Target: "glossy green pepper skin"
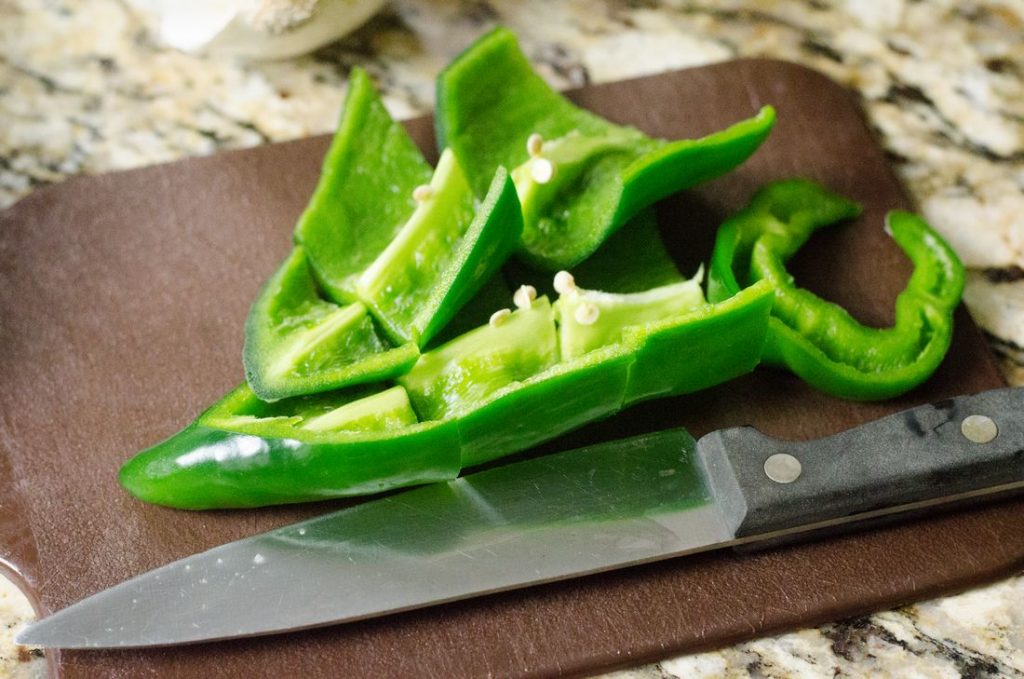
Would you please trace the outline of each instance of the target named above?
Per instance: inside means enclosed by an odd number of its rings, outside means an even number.
[[[441,419],[363,432],[310,431],[307,424],[338,408],[367,397],[367,387],[269,404],[259,401],[244,384],[184,431],[137,455],[121,469],[121,484],[142,500],[183,508],[245,507],[369,493],[407,485],[456,477],[461,468],[486,462],[530,447],[646,399],[692,392],[726,381],[753,369],[760,360],[773,296],[769,284],[761,282],[718,304],[702,304],[691,312],[651,324],[635,326],[620,341],[551,366],[540,360],[533,374],[520,374],[518,380],[473,394],[467,402],[447,410]]]
[[[338,130],[326,156],[320,181],[295,230],[296,248],[260,292],[247,317],[243,356],[247,380],[256,394],[266,400],[275,400],[393,377],[407,371],[417,360],[420,350],[499,267],[517,246],[522,229],[521,211],[513,183],[504,168],[497,168],[482,199],[478,201],[453,153],[445,150],[432,177],[430,168],[402,126],[390,118],[366,73],[355,69]]]
[[[496,327],[474,328],[423,354],[430,359],[403,380],[413,398],[390,398],[384,407],[376,400],[403,388],[371,384],[270,402],[259,400],[246,384],[231,392],[186,429],[136,456],[123,467],[120,480],[134,495],[149,502],[191,509],[258,506],[373,493],[394,487],[455,477],[464,468],[515,453],[649,398],[696,391],[753,370],[762,354],[773,293],[765,282],[717,304],[698,303],[684,313],[625,329],[613,342],[569,360],[561,360],[553,313],[542,297],[518,312],[524,323],[512,319]],[[574,273],[582,284],[624,294],[677,285],[684,281],[658,236],[652,213],[647,209]],[[511,288],[529,282],[520,271],[507,284],[501,274],[484,286],[451,326],[461,326],[466,315],[482,320],[509,301]],[[446,390],[436,374],[455,371],[472,377],[476,384]],[[327,420],[351,422],[357,413],[360,431],[330,431],[318,427]],[[412,423],[403,403],[424,398],[436,403],[416,408],[419,419],[436,418],[428,422]],[[367,420],[370,401],[380,421]],[[498,359],[498,366],[487,367],[488,357]],[[524,354],[508,353],[519,343]]]
[[[243,385],[202,414],[190,427],[131,459],[121,470],[121,483],[138,497],[151,502],[189,509],[258,506],[370,493],[408,485],[453,478],[464,468],[518,452],[646,399],[700,390],[752,370],[761,356],[773,294],[764,281],[714,306],[700,300],[686,313],[625,328],[608,343],[571,360],[560,360],[554,314],[542,297],[508,321],[495,327],[475,327],[426,352],[424,364],[399,380],[407,386],[365,385],[267,403]],[[651,210],[646,210],[573,273],[582,284],[628,295],[684,282],[661,241]],[[454,330],[470,318],[486,320],[493,310],[508,303],[511,288],[529,281],[523,271],[495,275],[446,330]],[[476,383],[447,389],[437,374],[460,374]],[[333,431],[324,425],[340,423],[344,431]],[[408,404],[420,401],[414,414]]]
[[[121,484],[137,497],[156,504],[191,509],[252,507],[369,494],[389,489],[455,478],[461,468],[458,428],[454,421],[439,421],[403,427],[404,436],[376,432],[300,432],[283,418],[274,422],[253,417],[250,423],[239,422],[233,414],[262,405],[246,385],[240,386],[179,433],[132,458],[120,469]]]
[[[710,270],[709,299],[727,298],[746,283],[767,281],[776,293],[764,359],[765,363],[787,368],[818,389],[840,397],[863,400],[889,398],[904,393],[927,379],[940,364],[951,342],[954,311],[960,300],[964,283],[964,269],[954,252],[921,217],[897,210],[887,215],[887,230],[915,266],[905,289],[897,298],[895,326],[886,329],[866,328],[842,309],[797,286],[784,265],[816,229],[860,214],[859,206],[807,180],[789,180],[763,188],[744,211],[723,224],[718,233]]]
[[[570,105],[532,73],[510,35],[499,30],[479,43],[498,56],[481,58],[476,47],[442,76],[441,94],[479,122],[481,128],[443,108],[438,118],[454,149],[443,152],[433,179],[403,129],[391,121],[364,73],[355,70],[343,116],[313,199],[296,227],[296,248],[254,304],[247,328],[246,364],[250,378],[177,435],[138,454],[121,468],[121,483],[142,500],[183,508],[249,507],[357,495],[456,477],[461,469],[515,453],[644,400],[707,388],[752,370],[761,361],[774,294],[768,282],[758,282],[715,304],[706,303],[697,283],[684,284],[657,239],[640,244],[634,237],[656,234],[650,216],[640,217],[636,233],[612,232],[660,197],[723,173],[746,159],[768,135],[775,117],[771,109],[701,141],[665,142],[607,122]],[[528,260],[558,269],[581,262],[611,236],[624,248],[580,266],[581,282],[600,288],[602,276],[615,280],[600,308],[609,326],[559,337],[555,315],[541,299],[427,350],[457,308],[502,288],[492,275],[516,243],[525,248]],[[487,136],[516,151],[509,163],[491,153]],[[412,201],[413,190],[430,180],[429,205]],[[546,137],[536,155],[527,152],[526,140],[535,131]],[[454,215],[456,227],[427,228],[441,214]],[[639,269],[623,273],[626,252],[633,252]],[[646,294],[645,280],[671,289]],[[564,353],[558,342],[572,342],[573,350]],[[517,95],[502,102],[506,89]]]
[[[605,239],[641,209],[675,192],[721,175],[743,162],[761,145],[773,126],[775,116],[772,107],[765,107],[758,115],[705,138],[672,142],[648,137],[634,128],[618,126],[577,107],[551,89],[531,68],[511,31],[499,28],[480,39],[442,72],[437,81],[436,136],[440,147],[452,147],[478,194],[484,191],[497,166],[515,168],[512,172],[523,207],[524,227],[521,255],[535,266],[549,270],[570,269],[591,255]]]

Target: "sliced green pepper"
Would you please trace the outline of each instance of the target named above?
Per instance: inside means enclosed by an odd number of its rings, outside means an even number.
[[[342,405],[323,414],[306,420],[305,428],[312,431],[351,431],[358,432],[387,431],[415,424],[418,420],[412,408],[407,392],[400,385],[352,402]]]
[[[452,352],[442,346],[421,356],[422,372],[414,368],[405,379],[410,399],[421,420],[436,414],[441,418],[410,424],[402,393],[364,387],[265,404],[243,385],[182,432],[136,456],[121,469],[121,483],[142,500],[183,508],[244,507],[377,492],[385,489],[455,477],[462,468],[514,453],[603,417],[646,398],[685,393],[716,384],[752,370],[761,356],[772,298],[770,285],[760,282],[718,305],[704,305],[687,313],[653,323],[630,326],[618,341],[552,365],[549,339],[534,347],[538,327],[550,338],[556,331],[543,300],[514,314],[527,321],[521,325],[511,316],[491,330],[508,332],[513,350],[490,354],[505,365],[490,366],[473,360],[487,354],[485,338],[502,345],[502,337],[459,337],[450,344],[469,342],[472,350]],[[474,385],[461,385],[448,379],[459,372]],[[367,398],[386,405],[375,418]],[[325,429],[330,423],[332,416],[342,430]],[[514,353],[516,343],[525,355]]]
[[[356,286],[359,277],[388,246],[410,218],[416,206],[413,196],[415,188],[430,181],[432,170],[402,125],[391,119],[367,73],[356,67],[350,75],[346,99],[337,131],[325,158],[320,179],[312,197],[295,228],[295,241],[305,246],[317,278],[327,296],[339,304],[359,301]]]
[[[489,281],[475,300],[485,300],[503,284],[493,273],[529,221],[524,239],[530,260],[547,264],[576,263],[651,202],[692,183],[718,175],[747,158],[765,138],[775,118],[772,109],[705,140],[668,143],[607,122],[571,106],[532,73],[514,42],[498,32],[480,42],[483,50],[494,49],[506,75],[492,74],[479,58],[464,56],[443,78],[457,98],[469,96],[469,114],[499,114],[479,121],[486,129],[466,129],[458,117],[439,122],[459,144],[444,154],[429,187],[422,187],[427,174],[404,130],[391,121],[364,74],[356,71],[339,129],[314,198],[296,228],[296,249],[256,302],[247,331],[247,366],[271,371],[286,384],[269,395],[260,378],[238,388],[180,433],[136,456],[121,469],[122,484],[143,500],[185,508],[242,507],[354,495],[455,477],[460,469],[514,453],[648,398],[691,392],[740,375],[757,365],[764,347],[773,295],[768,282],[758,282],[716,305],[705,303],[696,282],[683,282],[657,238],[641,244],[636,235],[657,235],[651,216],[639,216],[633,237],[612,238],[623,249],[579,267],[580,275],[611,281],[603,297],[559,300],[567,327],[560,333],[547,299],[517,296],[518,312],[500,311],[488,326],[474,329],[424,353],[419,352],[472,293]],[[509,177],[487,145],[489,136],[513,149],[517,167]],[[360,384],[337,391],[282,398],[355,381],[393,377],[408,369],[397,386]],[[508,72],[527,73],[522,83],[527,105],[502,98]],[[622,275],[623,254],[631,251],[642,269]],[[580,303],[597,306],[597,319],[576,319]],[[464,87],[473,76],[487,76],[473,88],[487,90],[482,99]],[[417,206],[408,200],[415,186],[423,201]],[[365,370],[376,361],[383,370]]]
[[[587,288],[616,293],[636,293],[679,282],[684,280],[661,238],[653,209],[647,208],[642,210],[622,228],[611,235],[602,247],[590,257],[571,270],[576,282]],[[516,262],[512,259],[506,268],[516,266]]]
[[[421,346],[431,339],[505,260],[517,244],[522,227],[517,196],[504,168],[498,169],[482,202],[478,205],[452,152],[446,149],[442,155],[424,200],[389,245],[360,276],[356,284],[357,297],[367,304],[395,342],[414,342]]]
[[[863,327],[842,308],[796,286],[784,264],[818,228],[859,215],[860,207],[807,180],[791,180],[770,185],[759,192],[744,211],[726,222],[718,232],[710,270],[709,296],[713,301],[734,293],[742,283],[765,280],[774,288],[775,298],[764,362],[790,369],[810,384],[830,394],[853,399],[883,399],[904,393],[932,375],[951,343],[953,315],[964,286],[964,269],[952,249],[920,217],[896,210],[887,216],[887,230],[914,264],[914,272],[897,301],[894,327],[883,329]]]
[[[650,138],[634,128],[618,126],[576,107],[551,89],[531,68],[511,31],[499,28],[484,36],[446,68],[438,78],[436,128],[439,147],[451,147],[465,169],[471,185],[481,194],[497,166],[514,167],[512,174],[523,206],[524,220],[522,255],[535,265],[551,270],[571,268],[593,253],[606,238],[642,208],[673,193],[725,173],[748,158],[766,138],[774,122],[774,109],[765,106],[757,116],[702,139],[671,142]]]
[[[759,363],[773,297],[769,285],[760,283],[717,305],[706,304],[688,313],[645,325],[633,326],[618,343],[606,345],[570,360],[562,361],[518,384],[510,384],[459,418],[463,465],[468,466],[483,463],[540,443],[594,421],[613,415],[623,408],[653,397],[664,397],[694,392],[729,380],[752,370]],[[731,340],[722,342],[723,333]]]
[[[560,356],[552,309],[545,297],[535,301],[529,309],[520,309],[504,318],[499,314],[492,323],[473,330],[432,351],[425,353],[412,369],[397,380],[408,392],[420,417],[425,420],[455,417],[465,409],[485,400],[502,387],[522,381],[555,364]]]
[[[366,74],[355,70],[338,132],[325,159],[322,178],[296,229],[296,250],[265,286],[247,318],[244,357],[248,382],[261,398],[269,400],[322,391],[402,374],[414,364],[422,348],[508,257],[518,241],[523,222],[514,187],[504,168],[498,168],[482,201],[478,202],[453,154],[445,150],[429,184],[414,184],[429,176],[429,167],[401,125],[391,120]]]
[[[559,317],[560,346],[563,359],[575,358],[602,346],[622,341],[623,334],[634,326],[645,325],[692,311],[706,303],[700,286],[702,272],[692,279],[663,286],[642,292],[625,294],[575,288],[574,284],[570,293],[561,296],[555,306]]]
[[[347,405],[361,410],[360,399],[376,397],[364,387],[311,398],[301,397],[270,404],[262,402],[244,384],[209,409],[185,430],[132,458],[121,468],[120,481],[133,494],[150,502],[182,508],[248,507],[300,502],[380,492],[388,489],[455,478],[461,467],[458,430],[454,420],[401,425],[399,437],[392,431],[382,431],[372,416],[361,418],[366,431],[323,431],[315,428],[319,418]],[[388,411],[381,419],[406,420]]]
[[[243,356],[248,381],[256,393],[268,399],[326,391],[345,385],[378,380],[404,373],[414,365],[419,355],[416,345],[410,343],[394,348],[378,329],[362,303],[339,306],[321,297],[309,267],[304,247],[298,246],[267,283],[251,309],[246,322],[246,341]]]
[[[761,352],[757,351],[757,342],[765,337],[772,303],[772,290],[765,282],[758,282],[727,299],[713,304],[705,304],[683,316],[653,323],[646,327],[628,329],[624,334],[624,342],[643,343],[631,371],[623,405],[628,406],[648,399],[697,392],[727,381],[753,370],[761,359]]]
[[[197,423],[245,432],[255,425],[265,433],[275,429],[284,434],[296,426],[311,431],[362,432],[381,431],[415,423],[417,419],[405,391],[400,387],[385,388],[380,385],[365,385],[328,394],[318,394],[270,403],[259,400],[245,385],[233,391],[199,417]]]

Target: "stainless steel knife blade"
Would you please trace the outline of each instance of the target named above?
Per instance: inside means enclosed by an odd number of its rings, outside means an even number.
[[[100,648],[166,645],[268,634],[345,622],[759,540],[970,497],[1024,488],[1024,389],[1003,389],[916,408],[813,442],[783,442],[747,428],[722,430],[703,437],[698,444],[681,428],[524,461],[389,496],[229,544],[171,563],[98,593],[22,630],[17,640],[24,644],[70,648]]]

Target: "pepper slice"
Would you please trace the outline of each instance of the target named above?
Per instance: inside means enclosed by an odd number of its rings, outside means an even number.
[[[425,353],[411,370],[397,380],[408,392],[421,419],[428,420],[455,417],[509,384],[519,383],[558,362],[559,350],[552,309],[546,298],[540,298],[528,309],[520,309],[503,319],[475,329],[430,352]]]
[[[770,286],[761,282],[716,305],[704,304],[693,311],[657,322],[634,326],[624,333],[622,341],[595,349],[574,359],[564,360],[518,384],[508,385],[458,419],[464,467],[484,463],[544,442],[588,423],[611,416],[621,409],[650,398],[685,394],[711,387],[751,371],[758,364],[764,343],[772,297]],[[723,335],[732,338],[723,343]]]
[[[360,432],[326,430],[317,425],[334,410],[343,426],[366,415],[373,390],[364,387],[266,404],[243,385],[182,432],[132,458],[121,470],[121,483],[137,497],[150,502],[184,508],[246,507],[370,493],[412,484],[454,478],[462,468],[518,452],[650,397],[686,393],[727,380],[754,369],[762,352],[772,300],[771,286],[762,281],[725,301],[651,324],[632,326],[620,341],[543,368],[550,358],[543,352],[525,362],[530,365],[502,385],[493,379],[502,369],[475,371],[482,389],[438,391],[420,387],[433,377],[444,383],[449,375],[443,370],[424,370],[422,381],[407,379],[411,402],[437,397],[439,419],[404,425],[395,396],[376,395],[390,405],[380,417],[395,420],[382,428],[369,423]],[[532,318],[542,320],[554,335],[550,313],[538,299]],[[517,339],[523,334],[510,322],[504,327]],[[460,368],[460,359],[432,362]],[[418,405],[420,418],[433,411]],[[420,358],[430,364],[432,351]]]
[[[345,385],[378,380],[404,373],[414,365],[419,355],[417,345],[410,343],[394,348],[378,330],[365,305],[358,303],[340,306],[322,298],[312,276],[304,247],[298,246],[265,285],[247,317],[243,358],[248,382],[256,393],[269,400],[300,394],[327,391]]]
[[[635,326],[645,325],[686,313],[703,305],[705,301],[700,285],[703,274],[701,270],[694,278],[640,292],[624,294],[578,288],[573,284],[558,300],[555,305],[559,320],[559,344],[563,359],[575,358],[603,346],[622,341],[623,335]]]
[[[574,105],[550,88],[531,68],[511,31],[500,27],[480,39],[438,76],[436,128],[439,147],[452,147],[477,193],[482,193],[497,166],[511,167],[525,216],[521,255],[535,265],[551,270],[571,268],[591,255],[609,235],[644,207],[671,194],[720,175],[740,164],[758,148],[770,132],[775,116],[773,108],[765,106],[758,115],[702,139],[670,142],[648,137],[634,128],[615,125]]]
[[[364,386],[326,395],[294,398],[272,404],[262,403],[244,383],[207,411],[184,430],[129,460],[120,471],[120,481],[134,496],[157,504],[190,509],[254,507],[375,493],[394,488],[456,478],[461,466],[458,431],[455,421],[438,421],[401,426],[399,435],[363,420],[366,431],[322,431],[302,426],[348,404],[358,408],[361,399],[374,397]]]
[[[339,304],[359,301],[356,286],[358,279],[401,230],[417,207],[412,195],[415,188],[430,181],[432,170],[402,125],[391,119],[367,73],[358,67],[350,73],[347,95],[338,128],[324,160],[320,179],[308,205],[295,227],[295,241],[305,246],[318,281],[329,298]],[[482,182],[490,183],[493,173]]]
[[[482,201],[478,202],[452,152],[444,151],[431,181],[414,191],[409,185],[423,178],[422,169],[430,170],[402,126],[391,120],[365,72],[355,71],[339,128],[327,155],[321,180],[296,229],[297,248],[264,288],[247,316],[244,361],[249,384],[266,401],[323,391],[402,374],[414,364],[422,348],[512,253],[522,229],[522,218],[514,187],[504,168],[498,168]]]
[[[638,293],[684,280],[662,240],[653,208],[644,208],[621,229],[612,234],[602,247],[590,257],[571,270],[576,282],[589,288],[612,293]],[[512,267],[517,263],[512,259],[505,269]]]
[[[402,387],[396,386],[366,397],[357,401],[340,406],[316,417],[308,419],[304,424],[305,428],[314,431],[387,431],[414,424],[418,421],[406,391]]]
[[[818,389],[840,397],[865,400],[889,398],[905,392],[927,379],[938,367],[951,342],[954,311],[960,299],[964,283],[963,266],[953,251],[921,217],[897,210],[887,215],[887,230],[915,265],[905,290],[897,298],[894,326],[886,329],[867,328],[856,321],[844,309],[796,286],[784,264],[818,228],[859,215],[860,207],[805,179],[775,183],[761,190],[744,211],[723,224],[717,235],[710,273],[709,296],[712,300],[734,293],[742,283],[766,280],[776,292],[764,358],[765,363],[787,368]]]
[[[483,201],[477,204],[462,171],[450,149],[442,153],[426,197],[400,232],[359,278],[356,284],[357,297],[369,306],[394,341],[426,344],[510,255],[523,229],[515,190],[504,168],[498,168]]]
[[[313,431],[359,431],[364,432],[381,431],[417,422],[407,395],[401,387],[388,388],[380,384],[359,386],[346,390],[300,397],[271,403],[262,401],[245,385],[238,387],[197,418],[198,424],[246,432],[258,430],[264,433],[274,431],[287,432],[297,427]]]

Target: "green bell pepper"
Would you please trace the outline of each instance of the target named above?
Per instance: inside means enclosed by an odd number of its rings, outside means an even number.
[[[562,359],[572,359],[603,346],[621,341],[624,332],[637,325],[645,325],[691,311],[706,302],[700,285],[702,276],[700,271],[694,278],[641,292],[625,294],[571,287],[560,297],[555,306],[559,321],[559,343]]]
[[[532,302],[531,307],[508,314],[507,318],[496,317],[495,321],[471,331],[423,355],[408,373],[397,378],[397,382],[406,388],[418,414],[426,420],[455,417],[482,401],[504,386],[521,382],[555,364],[559,358],[559,349],[552,309],[545,297]]]
[[[897,297],[894,327],[883,329],[864,327],[840,307],[796,286],[784,264],[818,228],[859,215],[859,206],[803,179],[775,183],[761,190],[743,212],[724,223],[718,232],[710,270],[709,299],[724,299],[753,281],[766,281],[773,287],[775,298],[763,362],[787,368],[818,389],[837,396],[853,399],[882,399],[902,394],[927,379],[941,362],[951,342],[954,313],[964,286],[964,269],[954,252],[922,218],[897,210],[887,215],[887,231],[912,261],[915,269],[904,291]]]
[[[606,238],[642,208],[683,189],[724,174],[747,159],[767,137],[775,120],[774,109],[765,106],[756,116],[701,139],[669,142],[648,137],[634,128],[615,125],[575,106],[554,91],[533,71],[510,31],[499,28],[480,39],[442,72],[437,81],[436,134],[439,146],[453,149],[478,195],[484,191],[497,166],[510,167],[522,205],[525,223],[521,253],[531,264],[550,270],[571,268],[586,259]]]
[[[768,282],[758,283],[715,305],[696,297],[689,281],[680,292],[685,304],[666,307],[667,293],[683,280],[657,263],[668,259],[656,237],[646,245],[662,290],[620,292],[612,311],[594,320],[597,332],[571,357],[564,356],[555,314],[545,298],[517,297],[520,309],[496,313],[491,321],[421,355],[416,365],[398,380],[399,386],[363,386],[269,403],[261,402],[245,384],[209,410],[183,431],[134,457],[121,470],[121,483],[142,500],[184,508],[245,507],[361,494],[455,477],[464,468],[518,452],[643,400],[704,389],[752,370],[761,357],[773,294]],[[626,236],[654,235],[649,217],[609,242],[625,251],[641,249]],[[598,283],[616,255],[600,253],[592,267],[577,269],[580,280]],[[492,280],[477,297],[490,300],[505,284]],[[627,278],[618,271],[608,278],[621,281]]]
[[[454,154],[445,150],[428,185],[429,167],[401,125],[391,120],[366,74],[357,69],[353,74],[339,129],[324,162],[322,178],[296,228],[296,248],[264,287],[247,316],[244,358],[248,383],[262,399],[273,400],[397,376],[413,366],[422,348],[508,257],[518,241],[523,223],[514,186],[505,170],[498,167],[482,200],[478,202]]]
[[[515,453],[613,413],[642,400],[704,389],[752,370],[760,358],[771,304],[771,289],[761,282],[730,299],[625,335],[622,341],[558,363],[525,378],[502,385],[487,381],[485,389],[470,389],[467,403],[454,401],[436,409],[453,416],[409,424],[390,407],[380,414],[388,423],[375,425],[366,404],[352,403],[358,413],[337,415],[338,422],[360,421],[360,431],[325,429],[319,426],[328,411],[346,406],[342,403],[308,416],[302,409],[302,397],[272,404],[282,408],[265,413],[265,406],[245,384],[181,432],[130,459],[119,473],[122,485],[141,500],[175,507],[194,509],[258,506],[366,494],[404,486],[454,478],[461,469]],[[430,399],[429,389],[418,396]]]
[[[588,288],[615,293],[637,293],[680,282],[684,280],[662,240],[653,208],[643,209],[621,229],[612,234],[606,242],[590,257],[571,269],[576,282]],[[523,266],[517,275],[523,278],[532,274]],[[515,259],[506,264],[506,270],[514,269],[519,264]]]
[[[431,181],[431,168],[402,125],[391,119],[370,78],[363,69],[355,68],[350,75],[347,95],[337,130],[324,160],[320,179],[308,205],[295,227],[295,241],[305,246],[318,281],[329,298],[340,304],[358,301],[355,285],[362,274],[396,237],[417,207],[412,195],[416,188]]]
[[[413,342],[422,347],[437,333],[509,256],[517,243],[522,229],[522,222],[515,190],[504,168],[498,169],[483,200],[478,204],[453,154],[447,149],[441,155],[434,177],[427,192],[430,196],[414,211],[409,220],[388,246],[360,276],[356,284],[356,297],[367,305],[395,343]]]
[[[182,508],[252,507],[375,493],[389,489],[455,478],[461,468],[460,441],[455,420],[410,424],[409,413],[393,406],[382,412],[362,401],[382,397],[366,385],[312,397],[299,397],[268,404],[257,398],[245,383],[201,415],[184,430],[129,460],[120,471],[120,483],[137,497],[153,503]],[[333,413],[342,422],[340,430],[325,431],[317,426]],[[358,412],[341,413],[347,406]],[[358,424],[361,430],[353,431],[350,424]]]
[[[378,329],[364,304],[356,303],[340,306],[321,297],[309,266],[305,249],[298,245],[274,275],[270,278],[252,307],[246,321],[243,358],[249,383],[257,394],[268,400],[335,389],[345,385],[379,380],[406,372],[419,358],[419,349],[411,342],[394,348]]]

